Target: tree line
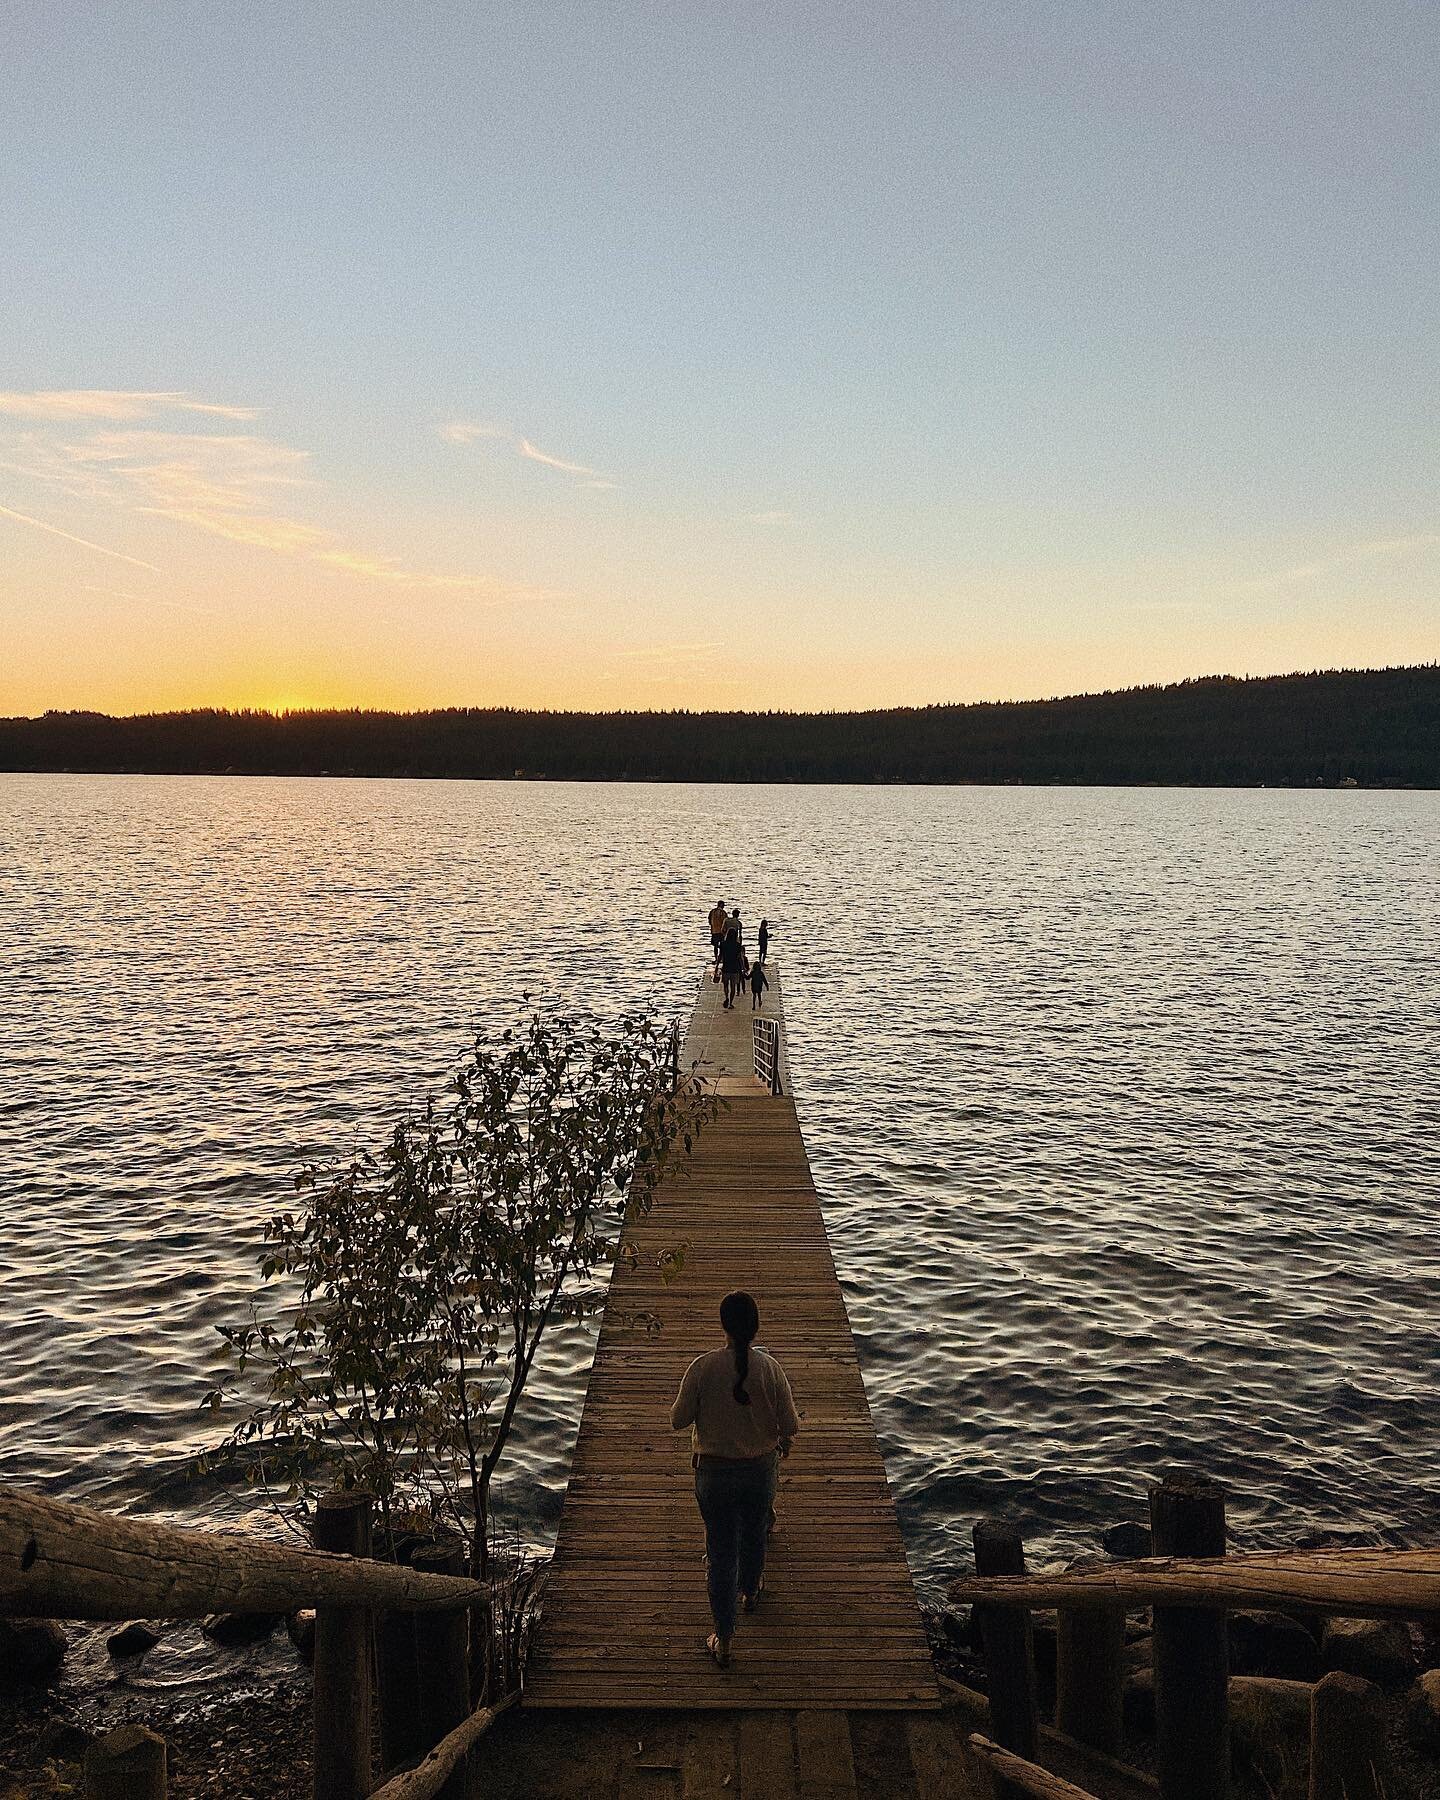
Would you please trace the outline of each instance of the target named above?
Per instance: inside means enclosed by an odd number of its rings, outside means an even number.
[[[267,711],[206,709],[125,717],[71,711],[0,720],[0,770],[43,771],[759,782],[1057,784],[1440,786],[1440,663],[1397,668],[1314,672],[1262,678],[1220,676],[1057,699],[828,713],[671,711],[592,713],[456,708],[407,713],[359,710]]]

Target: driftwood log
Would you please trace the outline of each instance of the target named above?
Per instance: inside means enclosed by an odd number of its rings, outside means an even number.
[[[1042,1722],[1038,1728],[1035,1761],[1049,1772],[1104,1800],[1158,1800],[1158,1785],[1152,1777]],[[991,1731],[988,1698],[936,1671],[945,1707],[959,1715],[967,1734],[974,1731],[988,1738]]]
[[[476,1712],[438,1743],[415,1768],[394,1776],[371,1794],[371,1800],[434,1800],[455,1770],[488,1730],[496,1718],[519,1699],[518,1693],[513,1693],[494,1705]]]
[[[45,1498],[8,1484],[0,1484],[0,1616],[95,1620],[198,1617],[221,1612],[287,1612],[299,1606],[326,1604],[427,1611],[469,1607],[485,1597],[483,1583],[277,1545],[258,1538],[140,1521]]]
[[[949,1586],[949,1597],[956,1602],[1027,1608],[1113,1606],[1136,1610],[1159,1603],[1228,1609],[1310,1610],[1338,1616],[1413,1618],[1440,1613],[1440,1549],[1362,1549],[1244,1553],[1220,1559],[1152,1558],[1060,1574],[989,1578],[961,1577]]]
[[[1008,1751],[979,1733],[973,1733],[967,1740],[970,1748],[1000,1782],[1034,1796],[1039,1800],[1095,1800],[1088,1792],[1039,1765]]]

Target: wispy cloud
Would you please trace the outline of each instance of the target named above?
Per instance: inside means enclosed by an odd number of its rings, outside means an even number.
[[[577,485],[591,490],[613,490],[618,484],[607,475],[585,464],[558,456],[541,449],[529,439],[507,427],[455,419],[439,427],[439,434],[444,441],[464,447],[483,440],[503,443],[511,448],[522,458],[559,473],[578,478]]]
[[[0,505],[0,514],[29,527],[65,540],[107,557],[159,574],[164,573],[157,566],[96,542],[8,506]]]
[[[1406,555],[1440,546],[1440,532],[1423,532],[1405,536],[1364,541],[1346,547],[1326,557],[1295,565],[1259,576],[1219,585],[1214,591],[1222,597],[1239,598],[1268,593],[1302,584],[1327,576],[1358,562]]]
[[[99,432],[60,449],[74,470],[90,477],[92,494],[133,511],[166,518],[232,541],[290,553],[323,549],[331,539],[326,530],[267,510],[266,499],[277,488],[293,490],[307,483],[309,454],[250,434],[179,433],[141,429]]]
[[[623,660],[656,661],[697,660],[719,651],[723,646],[720,640],[709,640],[700,642],[663,644],[643,647],[617,652],[617,656]]]
[[[673,696],[679,686],[702,686],[706,694],[740,687],[740,677],[732,672],[734,660],[725,658],[723,640],[698,641],[664,643],[613,652],[606,666],[597,671],[597,679],[611,686],[631,691],[655,689],[669,692]]]
[[[501,583],[487,576],[430,571],[341,542],[334,531],[294,514],[296,496],[320,491],[309,452],[253,433],[218,428],[220,424],[252,420],[256,409],[212,405],[180,395],[77,390],[68,394],[5,395],[0,409],[32,427],[10,443],[0,466],[77,500],[133,514],[161,518],[223,540],[306,561],[403,589],[457,593],[499,601],[538,596],[540,591]],[[170,413],[214,415],[217,429],[164,429],[142,422]],[[22,514],[20,520],[150,570],[155,566]],[[77,432],[65,428],[84,422],[91,428]]]
[[[717,658],[725,646],[721,640],[702,640],[641,646],[615,652],[611,667],[604,679],[612,681],[622,680],[631,685],[666,687],[687,678],[703,676],[708,687],[716,684]]]
[[[543,451],[525,438],[519,438],[517,445],[520,455],[527,459],[564,473],[599,479],[598,471],[585,465],[565,460]]]
[[[512,435],[504,427],[469,421],[458,420],[445,423],[438,428],[440,437],[447,442],[462,446],[481,440],[507,439]]]
[[[92,583],[84,583],[84,591],[105,597],[119,599],[127,602],[154,606],[167,611],[176,611],[202,617],[215,617],[214,610],[155,594],[107,587]]]
[[[146,420],[180,412],[203,414],[235,421],[249,421],[259,416],[256,408],[200,401],[182,391],[153,392],[121,390],[44,390],[29,392],[0,392],[0,414],[41,422],[65,422],[84,419],[117,422]]]

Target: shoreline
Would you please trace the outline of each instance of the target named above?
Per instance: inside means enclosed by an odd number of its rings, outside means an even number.
[[[51,1686],[32,1686],[0,1692],[0,1800],[39,1800],[39,1796],[80,1792],[83,1753],[89,1737],[133,1721],[161,1734],[168,1744],[171,1800],[310,1800],[312,1761],[311,1679],[303,1654],[277,1620],[267,1638],[220,1651],[213,1684],[202,1690],[143,1679],[144,1664],[154,1651],[110,1662],[109,1680],[97,1679],[92,1658]],[[1231,1614],[1231,1712],[1235,1765],[1234,1800],[1304,1800],[1310,1691],[1327,1664],[1354,1670],[1351,1650],[1335,1651],[1316,1620],[1292,1613]],[[1414,1656],[1408,1679],[1379,1663],[1366,1665],[1378,1685],[1387,1753],[1387,1800],[1440,1800],[1440,1734],[1425,1742],[1418,1722],[1429,1694],[1440,1704],[1440,1670],[1440,1619],[1401,1628]],[[946,1605],[923,1613],[932,1657],[950,1708],[982,1709],[987,1670],[969,1609]],[[1146,1777],[1154,1774],[1153,1680],[1149,1664],[1149,1616],[1143,1612],[1127,1617],[1124,1763]],[[1057,1642],[1054,1612],[1033,1614],[1037,1695],[1042,1723],[1053,1725]],[[571,1795],[560,1772],[551,1787],[540,1770],[535,1795]],[[116,1627],[69,1625],[67,1637],[90,1632],[101,1643]],[[194,1620],[162,1625],[161,1645],[187,1627],[199,1631]],[[1361,1657],[1384,1654],[1384,1627]],[[986,1719],[978,1711],[970,1728],[985,1729]],[[497,1736],[496,1754],[504,1765],[508,1754]],[[529,1713],[529,1729],[547,1715]]]

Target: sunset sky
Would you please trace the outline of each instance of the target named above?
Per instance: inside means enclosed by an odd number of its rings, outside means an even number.
[[[1432,660],[1439,656],[1440,15],[1428,1],[891,5],[533,0],[516,4],[19,3],[0,18],[0,713],[225,705],[845,707],[1053,694],[1203,674]]]

